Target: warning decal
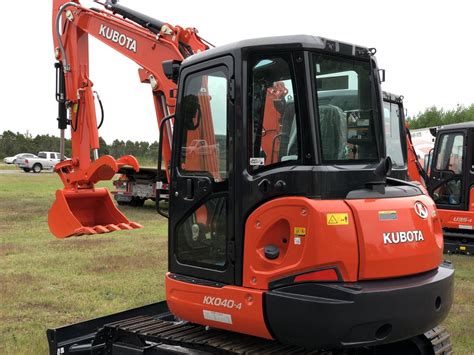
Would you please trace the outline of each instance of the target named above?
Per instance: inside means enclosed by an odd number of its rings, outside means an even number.
[[[327,216],[327,225],[348,225],[349,223],[348,213],[328,213]]]
[[[297,236],[305,236],[306,234],[306,228],[304,227],[294,227],[294,235]]]

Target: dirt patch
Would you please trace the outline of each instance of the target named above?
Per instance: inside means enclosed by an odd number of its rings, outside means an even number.
[[[115,241],[108,239],[94,239],[85,237],[79,238],[73,238],[75,237],[64,240],[51,240],[48,244],[54,247],[68,249],[80,249],[84,250],[91,249],[96,249],[102,246],[109,245]]]
[[[26,251],[28,248],[11,243],[3,243],[1,244],[0,245],[0,256],[7,256],[9,255],[21,253]]]
[[[3,297],[7,299],[15,297],[21,293],[25,287],[31,287],[31,285],[39,282],[39,278],[28,273],[18,273],[16,274],[0,274],[0,298]]]
[[[32,309],[45,313],[61,313],[65,311],[65,307],[64,304],[57,305],[50,302],[42,301],[29,301],[31,302],[26,302],[21,304],[20,307],[24,307],[28,309]]]
[[[116,272],[141,269],[147,269],[157,267],[163,262],[158,255],[132,255],[128,256],[120,255],[113,255],[109,256],[103,256],[95,258],[86,268],[86,271],[99,274],[111,272]]]

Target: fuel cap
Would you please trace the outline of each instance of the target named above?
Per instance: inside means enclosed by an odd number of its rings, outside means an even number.
[[[274,245],[268,245],[264,247],[264,253],[266,258],[270,260],[273,260],[278,258],[280,251],[278,247]]]

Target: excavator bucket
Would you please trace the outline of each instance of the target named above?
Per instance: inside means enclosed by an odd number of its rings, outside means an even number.
[[[130,222],[117,208],[113,202],[110,194],[106,188],[92,188],[81,190],[56,190],[56,199],[48,213],[48,223],[50,231],[58,238],[105,233],[116,231],[143,228],[140,224],[134,222]]]

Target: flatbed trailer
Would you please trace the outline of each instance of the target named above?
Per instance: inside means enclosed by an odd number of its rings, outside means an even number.
[[[137,173],[133,168],[127,167],[121,167],[118,172],[121,175],[113,182],[115,189],[112,193],[115,199],[119,205],[129,205],[135,207],[143,206],[144,202],[149,199],[155,201],[157,196],[156,189],[160,189],[160,200],[167,201],[169,196],[168,187],[168,181],[164,169],[160,175],[160,181],[157,181],[157,168],[141,168]]]

